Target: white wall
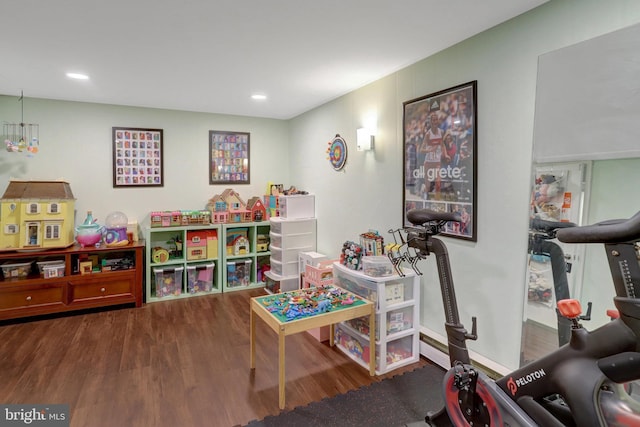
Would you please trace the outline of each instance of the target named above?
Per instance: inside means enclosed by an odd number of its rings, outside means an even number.
[[[6,182],[9,177],[52,179],[62,176],[69,180],[77,199],[78,212],[93,209],[99,219],[116,209],[140,220],[154,209],[192,209],[202,207],[208,198],[227,187],[213,187],[208,184],[207,130],[251,131],[251,186],[235,186],[244,198],[263,193],[266,181],[295,185],[316,194],[318,225],[318,251],[337,256],[343,241],[356,239],[359,233],[372,228],[383,232],[402,223],[402,102],[473,80],[478,80],[478,243],[448,239],[463,321],[469,326],[471,316],[478,316],[480,339],[469,346],[479,354],[511,369],[519,364],[521,322],[524,289],[528,199],[538,55],[639,22],[640,4],[637,0],[553,0],[544,5],[429,58],[286,122],[262,119],[137,108],[25,99],[25,121],[40,124],[41,152],[33,159],[0,152],[0,182]],[[111,170],[111,126],[163,128],[165,132],[165,187],[150,189],[113,189]],[[434,263],[428,260],[423,266],[422,326],[444,335],[443,316]],[[326,144],[337,132],[347,140],[350,151],[345,170],[335,173],[327,161]],[[355,132],[371,114],[377,115],[376,151],[367,153],[355,152]],[[0,118],[4,121],[20,121],[18,98],[0,96]]]
[[[473,80],[478,80],[478,243],[448,239],[462,321],[469,327],[472,315],[478,317],[480,339],[470,343],[471,350],[508,368],[516,368],[519,362],[522,306],[524,300],[529,188],[538,55],[633,24],[640,20],[640,1],[553,0],[542,6],[372,84],[290,120],[291,174],[301,185],[317,193],[319,252],[337,254],[343,241],[357,238],[358,233],[373,228],[383,232],[402,223],[402,102]],[[444,318],[434,263],[428,260],[423,266],[422,325],[442,335]],[[355,131],[370,112],[378,114],[378,133],[375,154],[355,152]],[[344,172],[333,172],[322,149],[335,133],[339,133],[348,141],[350,152]]]
[[[77,223],[82,223],[87,210],[91,210],[101,224],[109,212],[119,210],[141,223],[151,210],[203,209],[210,198],[228,188],[234,188],[245,199],[264,194],[267,180],[289,184],[287,121],[164,110],[24,98],[24,119],[26,123],[38,123],[40,132],[39,152],[33,157],[0,151],[0,191],[3,192],[10,177],[25,179],[52,179],[63,178],[69,182],[76,199]],[[164,186],[149,188],[112,188],[112,126],[164,129]],[[210,185],[208,175],[208,130],[218,130],[250,132],[251,185]],[[2,121],[19,123],[22,117],[18,97],[0,95],[0,117]]]
[[[640,179],[640,158],[630,158],[628,159],[602,160],[593,162],[590,204],[587,209],[589,222],[593,223],[616,218],[629,218],[640,210],[639,206],[640,190],[638,186]],[[592,302],[592,321],[585,323],[585,326],[592,328],[596,325],[601,325],[609,321],[606,310],[615,308],[613,304],[615,293],[611,280],[611,274],[603,245],[586,245],[584,281],[581,301],[584,308],[588,302]]]

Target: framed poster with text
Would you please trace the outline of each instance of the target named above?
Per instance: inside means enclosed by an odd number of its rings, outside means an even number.
[[[403,103],[403,226],[411,225],[406,218],[406,212],[415,208],[426,208],[438,211],[458,212],[462,222],[448,222],[444,235],[473,241],[477,240],[476,232],[477,154],[477,80],[408,101]]]

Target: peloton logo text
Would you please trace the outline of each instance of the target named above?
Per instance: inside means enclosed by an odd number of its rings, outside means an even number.
[[[515,380],[511,377],[507,382],[507,386],[512,395],[516,395],[518,388],[525,385],[535,381],[547,375],[546,374],[543,368],[538,370],[519,378]]]

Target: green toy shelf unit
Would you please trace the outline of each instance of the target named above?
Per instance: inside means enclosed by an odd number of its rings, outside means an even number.
[[[220,243],[219,238],[221,231],[221,225],[192,225],[188,226],[160,227],[145,227],[146,245],[146,303],[179,298],[197,296],[221,292],[220,257]]]
[[[240,290],[265,286],[265,273],[270,267],[269,234],[270,226],[268,220],[259,222],[222,224],[222,233],[221,252],[223,292]]]

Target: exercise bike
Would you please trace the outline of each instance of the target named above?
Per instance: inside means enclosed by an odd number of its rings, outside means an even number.
[[[627,220],[614,220],[588,226],[562,228],[555,231],[557,239],[566,243],[604,243],[616,293],[614,301],[620,317],[592,331],[588,331],[580,325],[581,307],[577,300],[566,299],[558,302],[558,309],[571,323],[571,333],[567,344],[538,360],[532,362],[495,381],[472,365],[465,340],[477,340],[477,320],[472,317],[472,330],[470,334],[460,321],[448,253],[445,244],[436,236],[442,232],[447,222],[461,220],[457,214],[418,209],[407,212],[407,218],[413,226],[404,228],[407,247],[415,249],[415,256],[424,259],[434,253],[436,260],[446,320],[445,324],[451,368],[445,375],[443,385],[444,409],[427,414],[425,420],[429,426],[551,426],[640,426],[640,405],[627,394],[621,384],[640,378],[640,270],[635,242],[640,240],[640,212]]]
[[[557,230],[562,228],[575,227],[576,223],[566,222],[549,221],[535,217],[530,220],[528,251],[529,255],[536,258],[541,257],[548,259],[551,267],[553,288],[553,294],[556,301],[570,299],[570,290],[567,273],[571,271],[571,264],[567,262],[563,249],[555,240]],[[560,311],[556,308],[558,339],[558,345],[561,346],[568,343],[570,339],[572,322],[560,313]],[[588,302],[586,314],[580,316],[579,320],[583,320],[587,321],[591,319],[592,302]]]

